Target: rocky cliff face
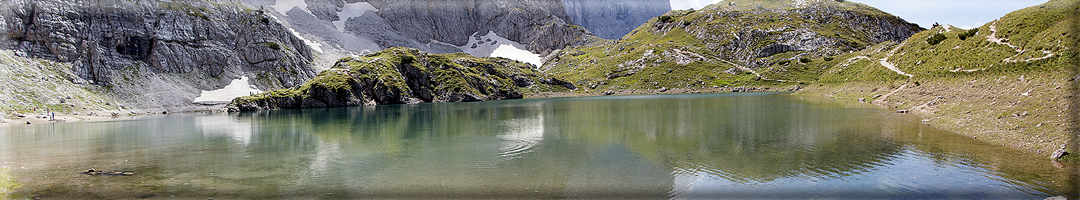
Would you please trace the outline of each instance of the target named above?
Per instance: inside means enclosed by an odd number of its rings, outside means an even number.
[[[466,46],[474,34],[482,35],[490,31],[500,36],[526,45],[529,51],[545,55],[550,51],[573,44],[574,39],[589,35],[587,31],[579,27],[572,26],[562,4],[559,0],[515,1],[505,0],[445,1],[412,0],[368,0],[367,2],[379,10],[378,15],[387,21],[387,24],[403,36],[422,43],[437,41],[457,46]],[[396,44],[384,44],[383,48],[392,47]],[[346,26],[354,25],[351,20]]]
[[[263,89],[290,87],[301,84],[315,75],[309,65],[312,55],[308,46],[263,12],[226,2],[185,1],[169,2],[147,1],[68,0],[45,1],[6,0],[0,6],[0,34],[4,37],[0,44],[0,48],[11,49],[18,56],[47,59],[72,64],[72,72],[77,75],[69,80],[76,83],[105,86],[133,107],[182,107],[190,105],[200,91],[217,89],[242,76],[248,76],[255,80],[252,84]]]
[[[576,88],[572,84],[546,75],[535,70],[531,66],[524,63],[502,58],[476,58],[463,53],[447,54],[430,54],[409,48],[392,48],[361,57],[344,57],[332,68],[323,72],[311,81],[297,88],[272,91],[256,95],[234,99],[229,106],[230,111],[266,110],[273,109],[335,107],[366,105],[401,104],[441,102],[461,102],[512,99],[521,99],[524,92],[544,92],[567,91]]]
[[[567,13],[574,24],[582,26],[588,29],[598,37],[606,39],[619,39],[650,19],[657,17],[671,10],[670,4],[669,0],[561,0]]]
[[[524,50],[543,55],[570,45],[579,45],[592,36],[589,30],[602,31],[607,38],[618,38],[651,18],[670,10],[667,0],[605,1],[563,0],[532,0],[528,1],[508,0],[431,1],[427,0],[328,0],[324,1],[242,0],[249,5],[275,8],[281,19],[310,40],[323,44],[325,54],[339,55],[361,54],[365,51],[371,52],[392,47],[408,47],[434,53],[462,52],[463,49],[477,44],[469,44],[471,38],[482,36],[491,32],[525,46]]]

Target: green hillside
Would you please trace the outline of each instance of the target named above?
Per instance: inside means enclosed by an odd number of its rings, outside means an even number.
[[[648,90],[666,88],[691,88],[737,86],[785,87],[802,82],[815,81],[822,70],[808,67],[814,64],[885,41],[899,41],[923,29],[863,4],[837,1],[763,1],[745,1],[739,0],[712,5],[700,10],[673,11],[651,20],[620,40],[600,41],[555,52],[547,58],[542,70],[584,87],[586,92],[603,90],[626,89]]]
[[[1076,103],[1072,95],[1076,92],[1077,45],[1078,0],[1053,0],[1044,4],[1016,11],[978,28],[966,30],[945,25],[921,32],[902,42],[887,42],[813,66],[824,69],[814,86],[800,93],[852,100],[862,99],[894,108],[912,111],[926,117],[928,123],[944,129],[997,144],[1048,153],[1077,138],[1075,114]],[[890,70],[885,65],[893,65],[897,71]]]

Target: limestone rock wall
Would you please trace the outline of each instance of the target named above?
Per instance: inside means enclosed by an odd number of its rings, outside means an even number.
[[[60,0],[41,1],[23,0],[1,0],[0,8],[0,48],[9,49],[19,56],[52,60],[72,64],[72,71],[80,78],[71,80],[83,84],[93,84],[110,87],[119,95],[131,95],[129,105],[145,107],[182,107],[190,104],[200,91],[217,89],[242,76],[248,76],[256,80],[251,83],[262,89],[271,89],[296,86],[316,75],[309,65],[312,58],[311,49],[271,17],[256,9],[248,8],[229,2],[184,1]],[[162,92],[163,87],[178,91]]]
[[[606,39],[618,39],[632,31],[652,18],[658,17],[671,10],[670,4],[669,0],[561,0],[567,13],[574,24],[582,26],[588,29],[598,37]]]
[[[434,1],[422,0],[367,0],[379,10],[378,14],[387,21],[391,27],[403,36],[425,44],[434,40],[457,46],[465,46],[474,33],[484,34],[491,31],[505,38],[527,45],[527,50],[544,55],[554,50],[573,44],[573,40],[592,34],[585,29],[578,26],[573,26],[560,0],[533,0],[529,1],[503,0]]]

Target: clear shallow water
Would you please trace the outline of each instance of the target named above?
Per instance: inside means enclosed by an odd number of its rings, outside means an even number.
[[[917,118],[876,108],[780,94],[706,94],[578,98],[272,111],[231,114],[184,114],[141,120],[20,126],[0,129],[0,163],[23,185],[12,191],[14,197],[75,198],[288,198],[646,198],[901,198],[1040,199],[1056,195],[1078,196],[1077,168],[1053,163],[1042,156],[987,144],[922,125]],[[90,176],[79,173],[89,169],[138,172],[133,176]]]

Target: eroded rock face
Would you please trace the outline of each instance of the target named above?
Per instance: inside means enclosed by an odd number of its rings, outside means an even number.
[[[137,107],[171,107],[188,105],[202,90],[213,90],[228,84],[233,79],[246,75],[256,80],[253,84],[264,89],[270,89],[297,86],[316,75],[309,65],[312,55],[309,47],[269,16],[260,11],[225,2],[185,1],[167,2],[147,1],[74,0],[36,1],[26,0],[4,0],[0,6],[0,31],[3,35],[0,48],[14,50],[17,55],[72,63],[72,71],[80,78],[71,80],[111,87],[114,92],[131,97],[128,104]],[[172,91],[161,92],[166,88]]]
[[[524,92],[545,92],[568,91],[577,87],[565,81],[551,77],[535,70],[528,64],[503,58],[476,58],[463,53],[447,54],[430,54],[409,48],[392,48],[361,57],[347,57],[342,59],[332,68],[323,72],[311,81],[295,89],[276,90],[261,94],[234,99],[229,106],[230,111],[356,106],[363,105],[406,104],[440,102],[460,102],[514,99],[521,99]]]
[[[372,5],[379,9],[378,15],[386,20],[387,24],[403,36],[422,43],[427,43],[434,40],[457,46],[465,46],[474,33],[484,34],[491,31],[503,37],[526,45],[529,51],[542,54],[573,44],[573,40],[591,34],[585,29],[571,25],[570,21],[560,0],[513,1],[509,0],[442,1],[416,0],[368,0]]]
[[[670,4],[669,0],[562,0],[563,5],[574,24],[582,26],[588,29],[598,37],[606,39],[619,39],[642,24],[671,10]]]
[[[526,45],[525,50],[544,55],[554,50],[581,43],[592,36],[589,27],[575,26],[571,17],[564,6],[564,0],[446,0],[442,1],[422,0],[308,0],[302,9],[279,10],[281,19],[309,39],[328,42],[324,47],[328,49],[336,48],[334,42],[353,36],[377,47],[348,48],[348,44],[342,44],[348,52],[361,53],[359,49],[375,51],[395,47],[407,47],[433,53],[449,53],[463,51],[458,47],[469,47],[469,38],[478,35],[485,35],[491,31],[502,37]],[[345,14],[350,3],[367,3],[374,8],[360,15]],[[272,6],[282,3],[272,0],[241,0],[254,6]],[[623,21],[605,21],[632,29],[640,25],[644,20],[631,22]],[[591,8],[575,7],[578,12],[589,14]],[[340,28],[340,33],[323,27]],[[579,15],[580,17],[599,16],[604,14]],[[619,8],[636,9],[632,5]],[[625,20],[621,18],[612,18],[609,20]],[[319,20],[312,21],[306,18]]]

